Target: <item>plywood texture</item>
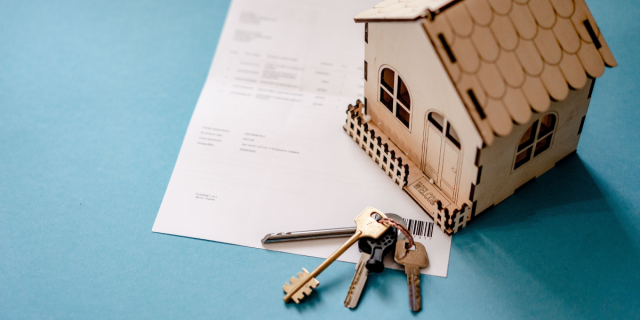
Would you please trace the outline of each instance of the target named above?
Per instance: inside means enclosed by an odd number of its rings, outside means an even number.
[[[364,106],[359,99],[355,106],[349,105],[347,111],[347,119],[343,128],[345,131],[400,188],[406,187],[409,174],[409,162],[407,158],[403,160],[401,151],[384,134],[381,130],[374,125],[365,123],[361,113]]]
[[[397,185],[416,201],[435,222],[442,231],[450,235],[454,234],[464,227],[471,218],[469,206],[465,203],[460,206],[452,199],[442,192],[425,173],[421,171],[419,167],[407,157],[403,157],[403,153],[399,147],[395,145],[381,129],[371,122],[366,122],[362,113],[363,107],[362,102],[358,100],[355,105],[349,105],[347,109],[347,118],[343,129],[371,158],[392,180]]]
[[[367,101],[367,115],[372,118],[368,123],[377,127],[404,153],[403,160],[407,158],[417,165],[416,172],[429,169],[424,164],[426,156],[425,142],[428,123],[428,113],[435,112],[444,117],[456,132],[460,142],[460,167],[457,171],[456,185],[449,184],[454,190],[449,194],[459,207],[466,203],[470,205],[468,198],[471,186],[477,173],[474,166],[476,149],[481,147],[483,143],[468,112],[439,57],[424,31],[422,21],[370,23],[368,27],[369,42],[365,44],[365,59],[368,63],[369,72],[368,80],[364,81],[365,97]],[[380,78],[382,68],[392,68],[407,86],[411,97],[411,116],[409,129],[399,121],[393,112],[388,109],[380,100]],[[435,179],[435,184],[439,186],[438,172],[425,171],[426,175]],[[410,184],[413,172],[410,165]],[[488,125],[487,130],[492,131]]]
[[[543,113],[534,113],[524,125],[514,126],[513,133],[506,137],[496,138],[492,147],[482,149],[478,163],[482,168],[480,178],[475,186],[473,199],[476,203],[473,219],[488,208],[496,205],[514,193],[517,189],[530,180],[540,176],[550,169],[559,161],[577,149],[580,138],[580,129],[582,120],[587,114],[590,101],[589,92],[593,80],[589,79],[581,90],[570,90],[566,99],[560,102],[555,101],[550,103],[550,107]],[[529,127],[549,113],[557,116],[550,147],[518,168],[515,168],[515,157],[518,153],[519,142]]]
[[[418,18],[423,17],[433,11],[437,11],[455,0],[386,0],[377,4],[372,8],[360,13],[353,18],[357,22],[391,21],[401,21],[414,20]]]
[[[429,19],[425,19],[423,25],[475,123],[485,143],[490,146],[496,136],[505,136],[511,133],[512,123],[523,124],[531,120],[532,112],[545,112],[553,101],[561,101],[567,98],[570,89],[581,90],[587,83],[587,77],[596,78],[602,75],[606,66],[613,67],[617,64],[584,0],[464,0],[456,3]],[[471,90],[476,100],[468,97]]]

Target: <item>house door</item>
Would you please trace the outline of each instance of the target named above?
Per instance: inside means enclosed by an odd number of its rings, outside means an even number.
[[[435,184],[451,198],[455,201],[457,196],[461,148],[460,141],[455,131],[444,117],[437,113],[433,112],[427,114],[424,144],[423,148],[424,152],[422,163],[422,170],[433,179]]]

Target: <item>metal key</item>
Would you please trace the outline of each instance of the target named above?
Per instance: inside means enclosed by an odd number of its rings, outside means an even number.
[[[272,233],[265,235],[261,242],[265,244],[281,242],[286,242],[306,240],[312,240],[345,237],[351,237],[356,231],[357,227],[348,227],[346,228],[341,228],[325,229],[305,231],[284,232]],[[406,226],[404,219],[400,215],[389,213],[385,215],[397,222]],[[401,233],[398,237],[404,237]]]
[[[286,294],[284,298],[285,303],[291,300],[297,303],[312,292],[312,289],[315,289],[319,283],[315,278],[359,239],[364,237],[379,238],[390,226],[377,222],[371,215],[375,213],[386,219],[386,216],[375,208],[369,207],[354,219],[358,228],[355,233],[339,248],[333,253],[313,271],[309,274],[304,268],[302,273],[298,273],[298,279],[294,276],[289,280],[291,284],[287,283],[282,287]]]
[[[350,308],[355,308],[358,304],[365,287],[370,271],[367,265],[371,259],[371,255],[367,252],[365,246],[371,247],[367,240],[371,240],[372,239],[363,238],[358,241],[359,248],[361,252],[360,258],[356,265],[356,270],[344,302],[345,307]],[[390,227],[378,240],[380,240],[389,234],[389,230],[393,229],[397,239],[407,239],[401,232],[399,235],[394,227]],[[399,216],[395,214],[387,214],[387,217],[391,218],[400,224],[406,227],[404,220]],[[394,241],[392,249],[395,249],[395,241]],[[388,252],[383,252],[383,256]],[[382,259],[379,260],[382,264]]]
[[[377,239],[367,238],[362,238],[358,241],[358,245],[361,252],[361,256],[356,266],[356,271],[353,278],[348,292],[344,302],[345,307],[351,308],[355,308],[359,302],[362,293],[366,284],[370,272],[381,273],[384,269],[383,257],[391,250],[395,248],[395,243],[397,239],[397,231],[395,227],[390,227],[385,233]]]
[[[349,227],[347,228],[341,228],[327,229],[304,231],[287,232],[271,233],[266,235],[261,241],[264,244],[280,242],[285,242],[305,240],[310,240],[334,238],[343,237],[349,237],[353,235],[356,231],[356,227]]]
[[[407,282],[409,297],[409,305],[412,311],[416,312],[421,310],[421,298],[420,275],[420,269],[425,268],[429,265],[428,255],[424,246],[420,242],[415,242],[415,250],[406,249],[407,240],[398,240],[396,244],[396,249],[394,259],[397,263],[404,266],[407,277]]]
[[[366,284],[370,271],[366,267],[366,263],[370,258],[370,254],[365,252],[361,252],[360,258],[356,265],[356,270],[348,291],[347,295],[344,302],[345,307],[350,308],[355,308],[358,304],[362,293]]]

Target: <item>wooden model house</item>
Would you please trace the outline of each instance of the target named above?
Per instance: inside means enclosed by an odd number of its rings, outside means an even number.
[[[437,225],[448,234],[455,233],[487,209],[507,198],[520,186],[544,173],[577,148],[596,78],[602,75],[606,66],[616,66],[616,62],[584,0],[387,0],[356,16],[354,21],[364,23],[365,57],[364,65],[365,99],[347,110],[348,117],[344,129],[374,161],[432,217]]]

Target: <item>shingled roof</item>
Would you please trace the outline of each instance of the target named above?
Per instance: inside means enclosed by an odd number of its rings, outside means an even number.
[[[490,146],[495,136],[506,136],[512,131],[513,123],[524,124],[530,120],[532,112],[544,112],[549,109],[551,100],[562,101],[567,97],[570,89],[581,89],[587,84],[587,77],[596,78],[603,74],[605,65],[613,68],[617,64],[584,0],[469,0],[453,1],[430,0],[396,1],[387,0],[355,17],[357,22],[412,20],[428,16],[423,26],[457,90],[486,144]],[[386,11],[386,19],[370,11],[394,7],[401,11],[401,5],[413,4],[415,9],[417,3],[422,3],[423,12],[404,12],[405,19]]]

